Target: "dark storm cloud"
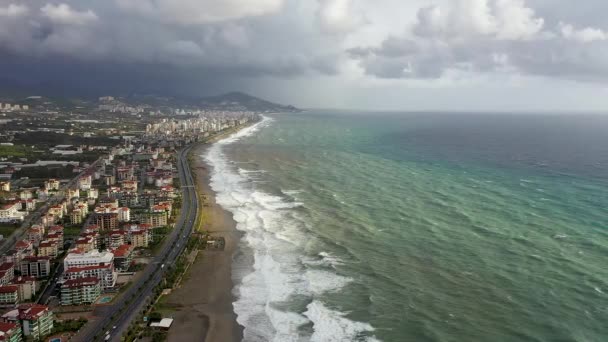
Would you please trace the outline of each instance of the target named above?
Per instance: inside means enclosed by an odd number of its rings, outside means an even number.
[[[142,85],[137,79],[164,80],[184,79],[205,84],[250,77],[270,76],[286,78],[312,74],[336,74],[342,52],[337,41],[340,37],[321,37],[319,28],[309,28],[308,22],[315,14],[313,5],[306,9],[311,17],[305,18],[297,10],[302,8],[297,1],[267,0],[157,0],[67,1],[60,3],[48,3],[44,1],[30,1],[23,4],[0,0],[0,51],[5,57],[1,67],[14,74],[17,66],[7,67],[9,55],[22,57],[20,65],[27,63],[52,66],[63,71],[55,81],[67,81],[73,75],[80,75],[81,83],[94,82],[95,71],[120,69],[133,77],[120,80],[136,88]],[[23,67],[21,77],[32,77],[28,67]],[[58,74],[49,71],[42,73],[49,76]]]
[[[54,81],[76,88],[111,89],[112,84],[125,90],[153,89],[218,91],[258,79],[311,79],[329,75],[343,81],[365,74],[365,80],[376,78],[433,80],[452,74],[507,73],[589,81],[605,81],[608,77],[608,26],[603,19],[608,3],[600,0],[590,0],[583,3],[564,0],[430,0],[413,12],[409,4],[402,15],[416,20],[412,26],[380,28],[382,16],[400,10],[383,4],[397,5],[398,1],[332,0],[299,1],[291,0],[63,0],[57,2],[46,0],[0,0],[0,71],[4,76],[24,80]],[[377,16],[369,16],[365,9],[373,9]],[[367,35],[356,35],[368,28]]]

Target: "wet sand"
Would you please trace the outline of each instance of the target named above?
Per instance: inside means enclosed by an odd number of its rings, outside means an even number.
[[[229,342],[242,340],[242,327],[238,325],[232,304],[234,300],[232,293],[233,284],[232,279],[232,259],[237,247],[239,239],[239,234],[231,214],[220,207],[215,201],[215,194],[209,186],[209,168],[201,156],[210,145],[202,143],[193,149],[192,154],[193,175],[196,179],[196,184],[199,194],[208,196],[208,205],[201,208],[204,219],[203,224],[205,230],[213,237],[225,237],[225,246],[223,250],[208,250],[200,251],[198,258],[191,267],[179,288],[175,289],[164,301],[164,306],[172,309],[174,321],[168,336],[169,341],[184,341]]]

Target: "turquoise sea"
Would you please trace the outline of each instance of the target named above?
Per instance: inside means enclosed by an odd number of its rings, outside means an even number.
[[[608,341],[608,116],[593,115],[424,113],[368,113],[316,111],[297,114],[268,116],[260,123],[214,145],[204,156],[213,168],[212,186],[218,193],[218,202],[233,214],[244,237],[234,263],[235,311],[249,341]]]

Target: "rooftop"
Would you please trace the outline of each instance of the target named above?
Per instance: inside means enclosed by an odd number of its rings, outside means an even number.
[[[3,285],[1,286],[0,287],[0,294],[13,293],[18,291],[19,287],[15,285]]]
[[[18,327],[17,326],[17,325],[13,323],[0,322],[0,332],[1,332],[5,334]],[[2,336],[0,336],[0,339],[2,339]]]
[[[72,288],[84,286],[88,286],[95,285],[99,283],[99,279],[96,277],[82,277],[84,278],[70,279],[63,283],[62,287],[67,287]]]
[[[173,319],[171,318],[164,318],[159,322],[155,322],[150,324],[151,327],[155,327],[166,328],[166,329],[170,328],[173,322]]]
[[[44,305],[32,304],[23,304],[18,307],[19,313],[19,320],[30,320],[39,318],[43,314],[48,311],[48,307]]]

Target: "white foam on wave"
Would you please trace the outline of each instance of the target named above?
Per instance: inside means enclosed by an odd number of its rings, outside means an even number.
[[[305,191],[303,190],[281,190],[285,195],[292,196],[299,194]]]
[[[251,170],[240,168],[238,168],[239,175],[240,174],[244,175],[255,174],[262,174],[266,172],[263,170]]]
[[[352,336],[374,330],[368,324],[349,321],[343,313],[324,308],[321,302],[312,299],[317,295],[327,292],[338,291],[353,280],[332,272],[321,270],[311,270],[303,262],[304,248],[307,241],[303,222],[299,221],[292,209],[303,204],[296,202],[290,202],[279,196],[274,196],[259,190],[255,189],[249,173],[237,169],[225,158],[222,147],[252,134],[271,123],[273,119],[265,118],[260,122],[210,146],[204,157],[213,168],[210,185],[217,194],[216,202],[232,213],[238,229],[244,232],[243,242],[253,251],[253,261],[252,270],[243,271],[239,284],[233,290],[236,300],[233,304],[239,324],[244,326],[244,341],[350,341]],[[285,303],[295,296],[306,296],[311,298],[312,302],[305,313],[287,311]],[[313,336],[300,327],[313,322]],[[325,336],[331,339],[318,339]]]
[[[366,323],[357,322],[344,318],[345,314],[328,308],[320,302],[315,300],[307,306],[307,310],[304,315],[311,320],[318,323],[313,334],[310,339],[311,342],[328,342],[359,341],[368,341],[366,342],[378,341],[374,337],[369,335],[374,329],[370,324]]]
[[[323,261],[327,263],[334,268],[340,265],[344,264],[344,262],[338,257],[328,252],[320,252],[318,255],[322,257]]]
[[[309,283],[309,289],[315,294],[322,294],[324,293],[338,291],[353,281],[353,279],[351,278],[340,276],[328,271],[313,269],[306,271],[306,277]]]

